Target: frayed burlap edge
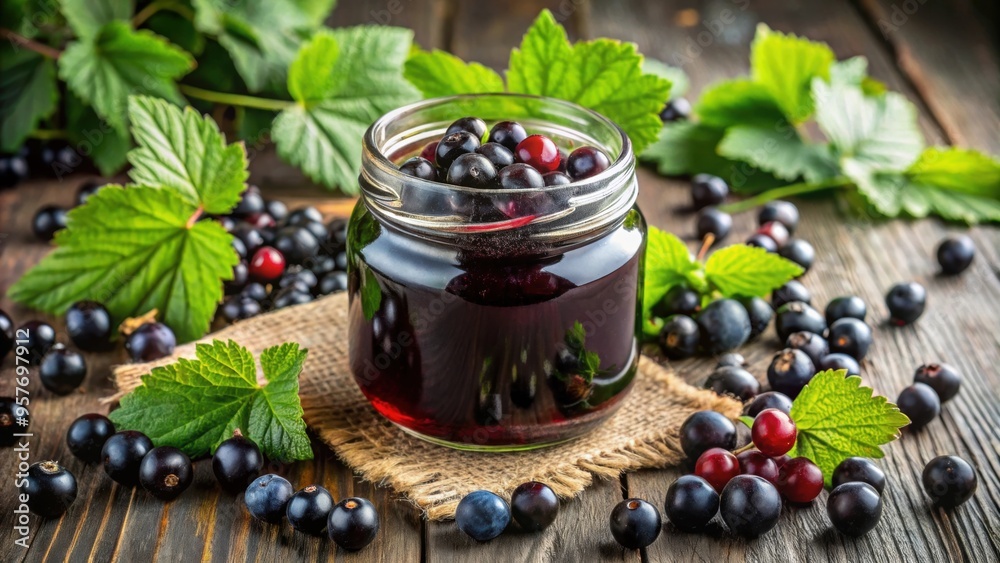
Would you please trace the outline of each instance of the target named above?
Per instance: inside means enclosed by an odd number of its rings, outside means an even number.
[[[694,388],[648,358],[642,357],[633,389],[614,416],[591,433],[567,443],[538,450],[513,453],[485,453],[465,452],[430,444],[406,434],[374,412],[356,385],[347,365],[347,296],[339,294],[311,303],[278,311],[237,323],[203,339],[235,340],[257,355],[265,348],[292,340],[310,350],[300,381],[300,395],[306,423],[344,462],[369,481],[390,486],[423,510],[429,519],[439,520],[453,517],[458,501],[471,490],[488,489],[507,497],[516,486],[530,479],[547,483],[562,498],[573,497],[590,485],[595,477],[615,479],[624,471],[673,465],[683,460],[676,430],[693,411],[712,409],[733,419],[740,414],[741,403],[704,390]],[[113,373],[119,393],[108,400],[114,400],[141,384],[141,377],[157,366],[169,363],[180,357],[194,357],[194,343],[178,347],[172,357],[146,364],[118,366]]]

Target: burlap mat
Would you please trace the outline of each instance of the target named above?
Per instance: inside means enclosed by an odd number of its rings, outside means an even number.
[[[306,423],[344,462],[372,482],[388,484],[425,511],[428,518],[436,520],[453,517],[458,501],[471,490],[488,489],[507,497],[516,486],[531,479],[547,483],[561,498],[575,497],[597,477],[616,478],[624,471],[677,464],[683,457],[677,436],[678,428],[690,413],[711,408],[733,418],[740,413],[741,403],[689,385],[644,356],[632,392],[612,419],[584,437],[561,445],[520,453],[470,453],[430,444],[409,436],[377,414],[369,405],[348,371],[347,294],[338,294],[307,304],[288,308],[237,323],[205,338],[236,340],[257,355],[262,349],[287,341],[295,341],[310,350],[300,381],[300,394]],[[123,394],[141,384],[141,376],[179,356],[194,357],[194,344],[179,346],[174,357],[151,363],[119,366],[114,373],[117,386]]]

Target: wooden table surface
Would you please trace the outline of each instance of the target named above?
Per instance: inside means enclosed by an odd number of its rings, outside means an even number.
[[[938,277],[932,250],[946,234],[965,230],[931,220],[872,224],[838,215],[831,200],[799,202],[803,217],[800,233],[815,245],[820,259],[804,280],[821,306],[833,297],[854,292],[870,303],[876,340],[862,371],[865,382],[892,399],[911,381],[914,368],[927,361],[943,361],[959,366],[965,377],[961,392],[923,432],[905,434],[880,462],[889,478],[882,521],[874,531],[856,540],[833,531],[825,514],[825,492],[811,508],[787,510],[774,530],[756,541],[735,540],[720,525],[703,535],[682,534],[667,526],[659,539],[642,553],[619,549],[608,532],[608,511],[624,497],[639,496],[660,506],[668,484],[681,473],[678,469],[649,470],[598,483],[575,500],[565,502],[554,526],[539,535],[509,534],[481,545],[460,534],[453,523],[429,523],[390,491],[361,481],[318,441],[314,462],[274,468],[298,484],[323,483],[338,499],[352,494],[373,498],[382,516],[382,530],[373,545],[355,555],[338,551],[331,542],[294,533],[289,526],[262,526],[247,516],[239,498],[219,493],[207,462],[197,463],[194,486],[178,500],[167,505],[137,490],[122,488],[69,455],[63,437],[69,422],[82,413],[105,410],[97,401],[112,390],[109,367],[124,360],[123,352],[87,356],[91,371],[81,393],[57,399],[33,380],[31,460],[60,459],[78,478],[80,497],[61,520],[32,519],[29,549],[14,546],[10,519],[14,506],[13,451],[0,450],[4,475],[0,503],[0,561],[159,561],[230,560],[285,561],[331,559],[350,561],[664,561],[675,560],[1000,561],[1000,229],[983,227],[970,230],[979,252],[970,270],[960,277]],[[1000,72],[996,53],[997,37],[963,0],[874,0],[806,2],[802,0],[680,0],[468,2],[438,0],[342,1],[330,24],[387,23],[413,28],[421,46],[448,49],[462,57],[505,69],[508,54],[542,6],[551,8],[574,38],[607,36],[636,42],[645,54],[669,62],[682,52],[695,94],[713,81],[747,72],[750,41],[757,21],[831,44],[839,58],[867,55],[872,75],[913,100],[920,109],[920,126],[932,144],[958,144],[1000,154]],[[60,181],[32,181],[0,196],[0,306],[20,322],[40,316],[14,305],[5,297],[7,288],[49,250],[30,236],[30,218],[43,203],[70,204],[80,177]],[[951,512],[932,508],[918,481],[925,462],[938,454],[958,454],[978,468],[979,489],[970,502]],[[676,212],[686,199],[685,184],[640,171],[640,203],[650,223],[685,236],[692,231],[692,217]],[[253,156],[251,180],[293,203],[323,203],[330,212],[346,208],[263,152]],[[915,326],[887,328],[882,295],[893,282],[920,281],[930,290],[929,310]],[[753,372],[763,378],[777,339],[772,332],[742,351],[753,361]],[[712,360],[692,360],[673,366],[696,386],[708,375]],[[752,212],[735,217],[735,240],[753,231]],[[13,393],[13,370],[8,359],[0,377],[0,395]]]

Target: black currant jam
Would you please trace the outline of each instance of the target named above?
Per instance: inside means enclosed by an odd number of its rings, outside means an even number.
[[[530,448],[561,442],[590,431],[613,413],[632,386],[639,357],[636,335],[641,326],[641,285],[646,226],[635,202],[634,158],[627,137],[613,124],[597,114],[566,102],[519,96],[484,95],[425,101],[384,116],[366,133],[360,198],[351,219],[348,235],[351,369],[360,388],[378,412],[405,430],[433,442],[466,449],[503,451]],[[529,130],[549,133],[563,148],[586,143],[603,148],[614,160],[609,170],[583,181],[534,191],[453,187],[401,174],[392,165],[415,153],[457,117],[479,114],[489,122],[515,118]]]

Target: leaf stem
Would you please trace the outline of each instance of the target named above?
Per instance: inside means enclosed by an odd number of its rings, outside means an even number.
[[[58,59],[62,53],[59,50],[27,38],[11,30],[4,28],[0,28],[0,36],[9,40],[17,46],[23,47],[30,50],[52,59]]]
[[[204,211],[204,206],[199,206],[192,215],[189,219],[186,224],[186,229],[191,229],[198,221],[201,217]]]
[[[838,176],[824,181],[812,183],[804,182],[790,185],[765,191],[752,197],[720,207],[719,210],[729,213],[736,213],[748,210],[770,201],[796,195],[816,192],[832,188],[841,187],[851,184],[851,180],[843,176]]]
[[[156,0],[148,5],[133,17],[132,22],[132,27],[137,28],[141,25],[156,13],[162,10],[172,11],[192,22],[195,16],[193,11],[187,7],[173,0]]]
[[[181,92],[190,97],[211,102],[236,106],[273,111],[280,111],[294,105],[295,102],[284,100],[269,99],[246,95],[212,91],[180,83],[179,88]]]
[[[69,138],[66,130],[58,129],[36,129],[28,136],[31,138],[43,140],[61,140]]]

